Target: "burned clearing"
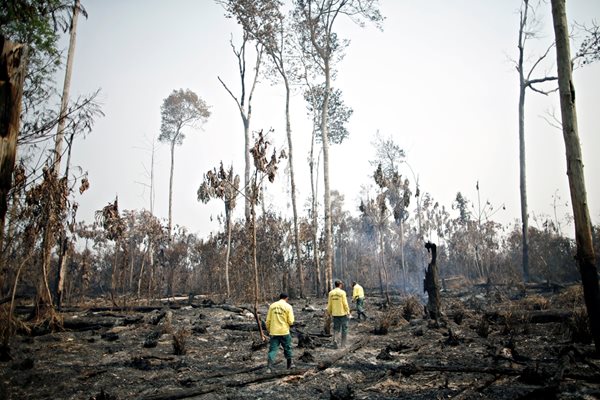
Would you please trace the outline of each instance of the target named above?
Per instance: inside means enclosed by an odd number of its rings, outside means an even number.
[[[416,399],[449,398],[531,399],[535,398],[590,399],[600,397],[600,361],[593,357],[593,348],[581,302],[581,287],[477,287],[462,291],[442,291],[443,316],[438,322],[425,318],[423,307],[416,297],[391,297],[392,305],[384,308],[382,298],[367,294],[367,321],[350,320],[349,345],[343,349],[334,349],[324,327],[325,299],[291,299],[297,321],[294,327],[294,368],[287,371],[281,350],[273,373],[266,372],[266,342],[261,342],[250,306],[221,304],[200,297],[162,304],[113,309],[97,306],[64,311],[63,331],[50,332],[42,326],[34,327],[28,334],[22,332],[13,338],[0,366],[2,376],[0,397],[8,399],[176,399],[251,398],[288,399]],[[260,304],[259,311],[264,316],[268,304]]]

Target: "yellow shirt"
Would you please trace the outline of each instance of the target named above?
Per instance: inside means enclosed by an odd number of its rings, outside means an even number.
[[[294,316],[292,306],[283,299],[271,304],[268,311],[266,322],[266,326],[271,336],[281,336],[290,334],[289,328],[294,322]]]
[[[335,288],[329,292],[327,310],[330,315],[335,316],[345,316],[350,314],[350,312],[345,291],[339,288]]]
[[[364,291],[363,287],[358,284],[355,284],[353,288],[353,300],[355,300],[359,298],[364,298]]]

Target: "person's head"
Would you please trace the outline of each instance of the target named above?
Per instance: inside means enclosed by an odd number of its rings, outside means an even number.
[[[352,286],[354,286],[358,283],[356,281],[352,281]]]
[[[343,285],[343,284],[341,280],[335,280],[334,284],[336,288],[340,287],[340,289]]]
[[[279,297],[280,300],[283,300],[288,301],[289,296],[285,293],[281,293]]]

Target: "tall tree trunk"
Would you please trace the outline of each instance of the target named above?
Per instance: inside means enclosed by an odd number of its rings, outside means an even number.
[[[142,259],[140,269],[137,286],[137,299],[139,299],[141,294],[141,287],[144,270],[147,256],[148,256],[148,252],[150,245],[149,243],[148,247],[144,253],[142,257]]]
[[[381,270],[383,271],[383,275],[385,284],[385,292],[386,304],[389,305],[391,304],[389,294],[389,278],[385,262],[385,250],[383,236],[383,232],[380,228],[379,235],[380,259]],[[383,291],[383,284],[382,289]]]
[[[64,286],[66,282],[67,268],[69,245],[69,241],[66,230],[63,226],[60,233],[59,245],[57,250],[59,255],[57,273],[55,284],[55,292],[54,292],[57,309],[60,309],[62,305],[64,296]],[[69,170],[73,146],[74,132],[72,132],[68,141],[68,155],[65,170],[64,178],[68,179]]]
[[[130,251],[129,267],[128,291],[131,293],[133,290],[133,279],[135,259],[135,246],[133,238],[130,238],[130,243],[129,247]]]
[[[76,43],[76,33],[80,2],[79,0],[75,0],[74,3],[72,21],[70,27],[70,41],[67,56],[67,60],[61,100],[60,115],[57,128],[57,134],[55,139],[54,158],[52,168],[55,176],[59,176],[62,154],[62,149],[64,137],[64,131],[66,123],[66,118],[68,106],[74,54]]]
[[[23,84],[26,73],[27,46],[6,40],[0,35],[1,52],[0,57],[0,249],[3,249],[4,237],[4,227],[6,214],[8,207],[8,195],[12,185],[12,178],[16,158],[17,140],[20,127],[21,102],[23,90]]]
[[[116,281],[117,268],[118,256],[118,251],[119,245],[117,240],[115,240],[115,251],[112,270],[111,273],[111,300],[113,304],[113,305],[117,306],[116,300],[115,297],[115,291],[117,282]]]
[[[581,149],[578,133],[575,99],[575,91],[572,80],[572,69],[567,20],[564,0],[551,0],[556,44],[557,62],[562,124],[566,151],[567,169],[575,226],[575,233],[577,248],[577,253],[576,257],[582,278],[584,293],[584,298],[591,330],[595,345],[596,353],[600,353],[600,295],[592,236],[592,226],[588,208]]]
[[[316,296],[321,297],[321,273],[319,251],[318,228],[318,211],[317,190],[318,176],[315,176],[315,171],[318,171],[318,161],[317,164],[317,168],[315,168],[314,152],[314,148],[316,131],[313,126],[311,145],[309,166],[310,170],[312,204],[312,232],[313,254],[315,269],[315,282]]]
[[[242,108],[240,111],[242,117],[244,128],[244,142],[245,146],[244,151],[245,152],[244,157],[245,164],[244,175],[244,190],[245,196],[244,200],[245,208],[245,217],[248,222],[251,218],[251,202],[250,175],[252,162],[250,150],[251,146],[250,120],[250,116],[246,116]]]
[[[296,199],[296,191],[294,170],[293,163],[293,152],[292,137],[290,117],[290,87],[286,76],[284,74],[284,79],[286,91],[286,105],[285,109],[286,117],[286,129],[288,144],[288,157],[290,172],[290,178],[291,194],[293,214],[294,232],[294,238],[296,257],[296,264],[299,293],[300,298],[304,298],[304,274],[301,255],[300,241],[299,236],[298,217]]]
[[[518,107],[519,129],[519,146],[520,188],[521,215],[522,227],[522,258],[523,280],[527,283],[530,279],[529,272],[529,247],[528,224],[528,210],[527,197],[526,174],[525,130],[525,118],[524,113],[525,95],[527,87],[527,82],[524,73],[524,47],[525,41],[524,32],[527,22],[528,0],[524,0],[525,7],[524,7],[521,15],[518,44],[519,52],[518,68],[519,76],[519,100]]]
[[[329,64],[328,59],[325,62],[325,90],[323,104],[321,114],[321,128],[323,148],[324,191],[324,206],[325,240],[325,264],[327,280],[326,285],[328,293],[332,288],[333,246],[331,211],[331,205],[329,173],[329,148],[328,125],[328,116],[329,102],[331,83]]]
[[[69,44],[63,89],[61,100],[60,116],[58,121],[57,134],[55,139],[54,158],[52,166],[53,175],[57,178],[60,172],[64,134],[69,98],[71,80],[74,54],[76,43],[76,33],[80,4],[79,0],[74,1],[72,21],[70,27],[70,40]],[[60,309],[63,299],[64,284],[67,270],[65,253],[67,248],[66,241],[68,240],[64,231],[63,220],[56,225],[61,227],[60,238],[58,246],[59,262],[56,274],[53,293],[56,306]],[[50,229],[49,221],[53,219],[50,214],[44,230]],[[44,260],[50,260],[49,255],[44,255]],[[48,207],[49,212],[53,214],[53,207]]]
[[[263,332],[262,325],[258,312],[259,288],[259,279],[257,257],[256,223],[256,216],[254,204],[255,204],[256,200],[255,198],[257,189],[256,186],[256,180],[255,178],[252,189],[251,214],[251,226],[252,246],[252,254],[254,274],[254,313],[255,317],[258,327],[260,335],[262,340],[267,339]]]
[[[229,267],[230,252],[231,240],[231,230],[232,232],[231,223],[231,211],[227,202],[225,206],[227,233],[227,247],[226,251],[225,270],[225,276],[226,288],[227,298],[229,299],[231,295],[230,290]]]
[[[175,137],[171,143],[171,162],[170,169],[169,190],[168,213],[168,238],[170,242],[172,235],[172,199],[173,187],[174,165],[175,139],[179,136],[179,130],[175,136]]]
[[[401,264],[403,280],[403,290],[406,295],[407,292],[407,275],[405,258],[404,249],[404,224],[402,216],[400,219],[400,238],[401,260]]]

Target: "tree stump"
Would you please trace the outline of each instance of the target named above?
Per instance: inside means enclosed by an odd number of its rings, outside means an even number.
[[[440,289],[439,280],[439,276],[436,262],[437,254],[436,245],[430,242],[426,242],[425,247],[431,255],[431,260],[425,273],[424,286],[424,290],[428,295],[428,300],[427,309],[429,317],[437,321],[438,321],[441,315]]]

